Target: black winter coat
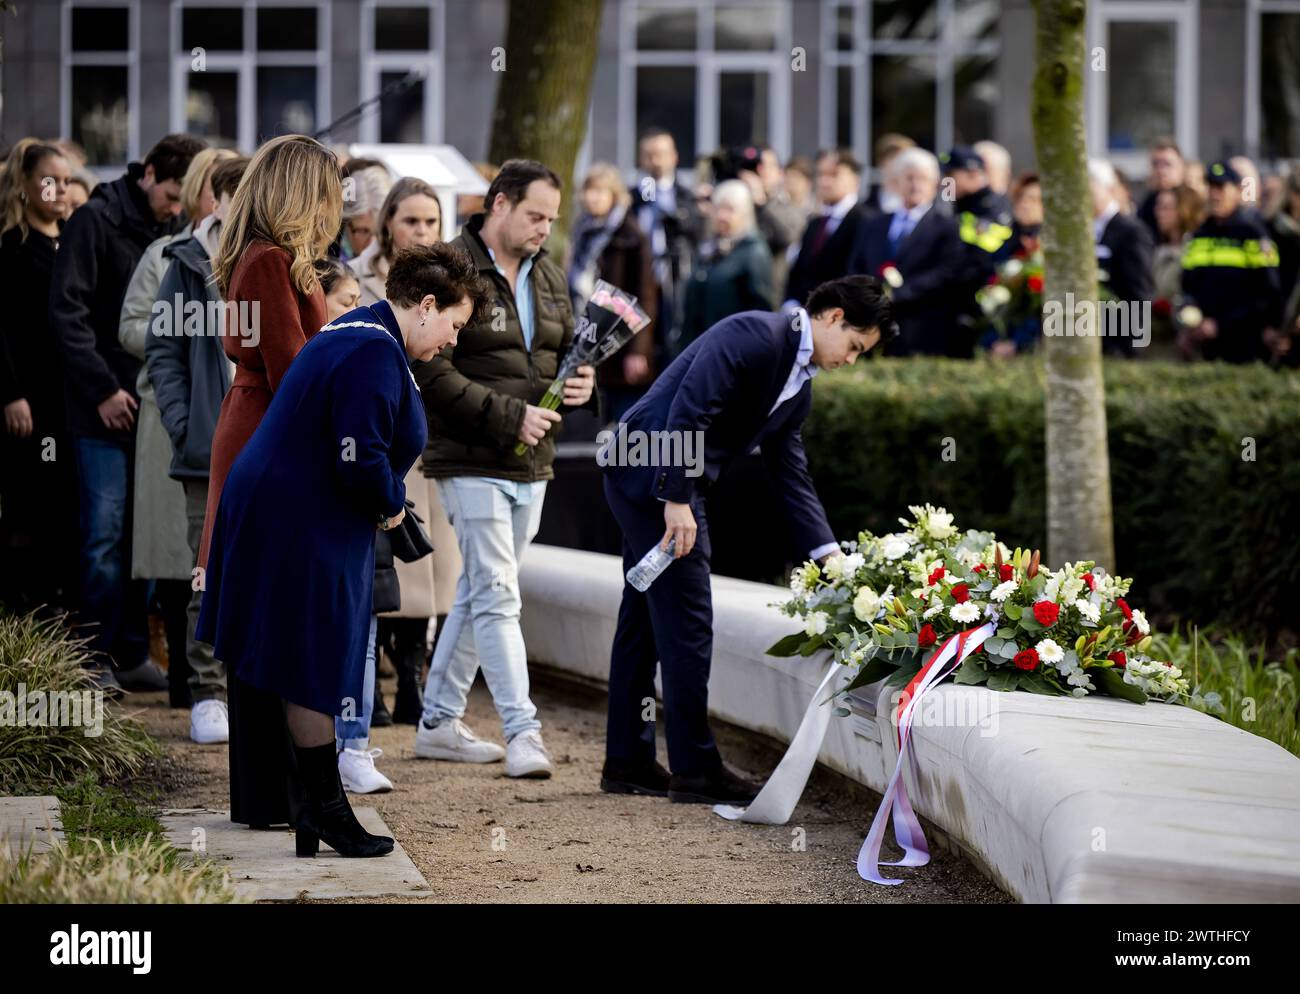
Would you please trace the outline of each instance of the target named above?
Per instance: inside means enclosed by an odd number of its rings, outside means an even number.
[[[157,238],[173,233],[180,226],[179,218],[157,223],[138,184],[144,172],[140,163],[131,163],[124,177],[97,186],[86,204],[75,212],[65,226],[53,271],[49,300],[49,319],[63,356],[68,425],[73,434],[123,441],[133,433],[109,431],[100,418],[96,407],[122,388],[136,397],[136,385],[141,363],[124,349],[119,340],[120,314],[128,283],[146,247]]]

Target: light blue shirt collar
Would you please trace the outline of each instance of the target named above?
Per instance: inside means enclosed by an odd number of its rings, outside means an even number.
[[[530,285],[530,277],[537,255],[534,254],[521,262],[515,285],[514,297],[526,348],[531,351],[535,325],[533,302]],[[493,249],[484,245],[499,273],[505,274],[496,260]]]

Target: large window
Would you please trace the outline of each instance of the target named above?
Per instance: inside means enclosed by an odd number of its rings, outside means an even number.
[[[1148,168],[1147,150],[1153,138],[1172,135],[1183,149],[1197,149],[1197,94],[1196,53],[1199,0],[1103,0],[1089,9],[1089,58],[1104,57],[1104,70],[1086,72],[1088,145],[1092,153],[1107,156],[1126,172],[1142,176]]]
[[[418,3],[411,0],[367,0],[362,9],[362,101],[379,97],[378,105],[362,118],[359,125],[361,140],[368,143],[436,143],[442,141],[442,70],[441,47],[444,29],[444,9],[442,3]]]
[[[822,21],[821,144],[852,148],[863,161],[870,161],[873,142],[888,132],[903,133],[922,145],[940,152],[958,142],[968,143],[993,136],[993,110],[997,102],[998,0],[824,0]]]
[[[723,147],[754,143],[771,144],[782,155],[789,155],[791,47],[791,4],[786,0],[626,0],[620,7],[623,52],[619,146],[621,162],[633,163],[637,136],[650,127],[663,127],[674,135],[683,167],[688,169],[696,158]]]
[[[63,3],[62,31],[63,73],[61,121],[61,132],[83,146],[91,167],[117,167],[138,156],[138,123],[129,110],[136,105],[138,46],[138,8],[134,2],[91,0]]]
[[[1300,159],[1300,2],[1293,0],[1252,0],[1248,25],[1248,61],[1249,73],[1246,114],[1246,135],[1249,147],[1264,159]]]
[[[299,0],[174,0],[172,8],[172,128],[205,137],[211,144],[252,150],[268,138],[287,133],[313,133],[329,121],[329,4]]]

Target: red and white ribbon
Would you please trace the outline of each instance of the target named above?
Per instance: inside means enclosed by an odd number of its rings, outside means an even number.
[[[908,756],[912,718],[921,699],[929,690],[952,672],[996,630],[993,622],[952,636],[930,656],[904,690],[896,712],[896,721],[899,749],[896,767],[857,860],[858,872],[863,879],[882,885],[897,885],[905,881],[881,876],[880,866],[922,866],[929,862],[929,852],[922,828],[908,798],[904,771]],[[879,857],[886,829],[892,818],[896,842],[905,850],[902,860],[882,864]]]

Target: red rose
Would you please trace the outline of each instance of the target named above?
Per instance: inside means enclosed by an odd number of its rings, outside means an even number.
[[[1117,598],[1115,603],[1119,606],[1124,615],[1126,621],[1132,622],[1132,611],[1123,598]]]
[[[1001,581],[1005,582],[1013,579],[1014,571],[1012,565],[1004,563],[999,566],[999,577]]]
[[[988,277],[986,284],[990,286],[996,285],[1000,282],[998,274],[995,272]]]
[[[927,623],[923,625],[918,634],[918,648],[926,648],[935,644],[937,637],[934,629],[932,625]]]
[[[954,599],[958,603],[963,603],[969,600],[969,590],[967,584],[960,583],[953,586],[951,593]]]
[[[1039,664],[1039,657],[1037,652],[1033,647],[1016,653],[1013,659],[1013,663],[1017,668],[1027,671],[1031,671],[1037,668]]]
[[[936,585],[945,574],[945,569],[943,566],[939,566],[928,576],[928,585]]]
[[[1172,313],[1172,308],[1171,301],[1167,298],[1158,298],[1152,302],[1152,310],[1155,315],[1162,318],[1169,318]]]
[[[984,573],[987,569],[987,566],[983,563],[978,563],[974,568],[973,572],[980,574]]]
[[[1126,667],[1127,661],[1125,653],[1121,650],[1117,650],[1109,654],[1108,659],[1114,663],[1116,667],[1122,668]]]
[[[1033,606],[1033,613],[1036,620],[1045,627],[1050,627],[1057,622],[1060,611],[1059,605],[1050,601],[1038,601]]]
[[[1094,576],[1090,573],[1086,573],[1082,576],[1082,580],[1088,589],[1091,591],[1095,590],[1094,583]]]
[[[1027,282],[1029,289],[1036,293],[1041,293],[1044,288],[1044,279],[1042,275],[1037,274],[1033,274],[1028,277]]]

